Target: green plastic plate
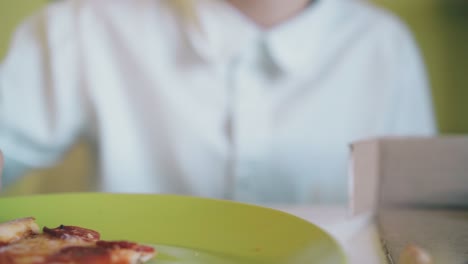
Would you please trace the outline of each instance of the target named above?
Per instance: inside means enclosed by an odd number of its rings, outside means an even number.
[[[312,264],[337,264],[346,263],[344,253],[335,240],[320,228],[304,220],[282,212],[266,208],[234,202],[185,196],[88,193],[79,193],[0,198],[0,222],[22,217],[34,216],[40,226],[56,227],[61,224],[81,226],[99,231],[103,240],[129,240],[154,245],[159,253],[152,263],[187,263],[222,264],[227,263]]]

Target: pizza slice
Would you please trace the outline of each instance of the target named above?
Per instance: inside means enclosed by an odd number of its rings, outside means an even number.
[[[154,248],[132,242],[124,241],[106,241],[100,240],[100,234],[93,230],[75,226],[66,226],[62,225],[55,228],[50,228],[44,227],[42,233],[39,232],[39,228],[34,218],[23,218],[0,224],[0,263],[5,264],[77,264],[81,263],[98,264],[136,264],[143,263],[153,258],[156,253]]]

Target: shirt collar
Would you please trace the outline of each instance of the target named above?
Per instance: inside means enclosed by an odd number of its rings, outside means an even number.
[[[334,21],[336,20],[337,12],[336,0],[318,0],[296,17],[273,29],[266,34],[266,42],[270,55],[279,68],[286,72],[296,72],[308,66],[319,59],[322,52],[327,43],[328,38],[333,32]]]
[[[326,45],[326,36],[333,33],[333,24],[339,14],[336,3],[343,0],[317,0],[296,17],[270,30],[263,31],[249,20],[233,7],[223,1],[215,0],[198,1],[197,11],[199,20],[199,28],[192,27],[188,32],[190,41],[196,52],[203,58],[210,61],[224,62],[257,40],[261,39],[268,55],[278,68],[286,72],[294,72],[306,67],[320,56],[321,49]]]
[[[204,59],[208,61],[223,62],[231,58],[241,50],[251,43],[253,39],[259,35],[259,30],[244,17],[233,7],[223,1],[217,0],[198,0],[196,6],[198,25],[190,24],[188,30],[189,40],[195,51],[199,55]]]

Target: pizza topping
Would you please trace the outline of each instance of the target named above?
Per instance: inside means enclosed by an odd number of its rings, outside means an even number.
[[[96,244],[98,247],[112,249],[129,249],[134,250],[138,252],[153,253],[155,252],[154,248],[150,247],[151,246],[140,245],[136,243],[127,241],[97,241]]]
[[[117,263],[121,264],[125,263],[130,264],[145,263],[156,255],[156,252],[154,248],[148,246],[140,245],[136,243],[127,241],[98,241],[95,246],[106,249],[112,252],[112,263]]]
[[[64,248],[57,253],[49,257],[44,263],[57,263],[55,264],[64,263],[70,263],[105,264],[111,263],[112,258],[111,257],[110,251],[104,248],[96,247],[90,247],[73,246]]]
[[[100,234],[96,231],[79,227],[73,226],[68,226],[60,225],[59,227],[51,229],[46,227],[43,228],[43,232],[53,237],[66,240],[69,239],[80,239],[82,240],[91,242],[92,241],[96,241],[100,239]]]

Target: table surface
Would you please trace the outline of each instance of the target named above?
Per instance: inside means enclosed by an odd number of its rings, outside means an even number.
[[[348,264],[361,264],[365,263],[380,264],[386,264],[387,262],[382,249],[380,240],[377,229],[372,217],[369,215],[351,216],[347,209],[343,207],[315,206],[311,207],[283,206],[275,206],[272,208],[283,211],[302,218],[311,222],[322,228],[334,237],[342,246],[348,258]]]

